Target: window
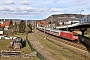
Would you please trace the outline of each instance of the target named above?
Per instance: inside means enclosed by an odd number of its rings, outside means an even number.
[[[73,36],[78,36],[78,34],[74,33]]]

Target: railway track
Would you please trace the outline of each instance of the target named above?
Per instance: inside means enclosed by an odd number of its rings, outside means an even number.
[[[77,48],[85,51],[87,51],[87,48],[83,44],[80,43],[75,43],[75,42],[69,41],[64,39],[50,35],[53,35],[47,34],[45,33],[45,36],[44,33],[38,30],[37,32],[38,32],[38,34],[41,36],[44,37],[46,36],[47,39],[50,38],[56,41],[58,41],[71,46],[76,47]],[[50,39],[49,41],[53,42],[53,43],[56,43],[56,42],[51,41]],[[49,37],[47,38],[47,37]]]

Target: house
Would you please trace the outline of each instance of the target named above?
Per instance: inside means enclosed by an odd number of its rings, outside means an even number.
[[[0,24],[0,28],[4,28],[6,26],[4,24]]]
[[[4,22],[4,27],[5,25],[4,30],[8,30],[9,26],[9,22]]]
[[[40,26],[41,23],[39,22],[37,22],[37,27]]]
[[[4,29],[2,28],[0,28],[0,35],[4,33]]]
[[[49,25],[49,23],[45,21],[40,21],[38,22],[37,23],[37,28],[39,26],[43,26],[48,27]]]
[[[2,20],[0,20],[0,24],[4,24],[4,21]]]
[[[4,30],[8,30],[9,26],[9,22],[1,20],[0,21],[0,34],[3,34],[4,32]]]
[[[8,30],[9,26],[9,22],[4,22],[3,25],[0,21],[1,25],[0,23],[0,28],[5,28],[3,29]]]

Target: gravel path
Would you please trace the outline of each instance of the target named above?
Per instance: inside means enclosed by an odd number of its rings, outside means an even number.
[[[46,51],[44,47],[40,44],[38,40],[35,36],[33,32],[31,35],[30,33],[30,41],[33,45],[36,50],[47,60],[57,60],[47,51]]]

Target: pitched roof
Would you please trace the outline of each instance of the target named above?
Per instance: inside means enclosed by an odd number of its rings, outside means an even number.
[[[46,26],[50,25],[49,24],[48,22],[44,21],[40,21],[36,23],[39,25],[42,24]]]
[[[0,27],[3,28],[6,26],[4,24],[0,24]]]
[[[38,22],[36,23],[39,25],[42,23]]]
[[[9,22],[5,22],[4,24],[5,26],[9,26]]]
[[[0,28],[4,28],[5,26],[9,26],[9,22],[4,22],[4,24],[0,24]]]

